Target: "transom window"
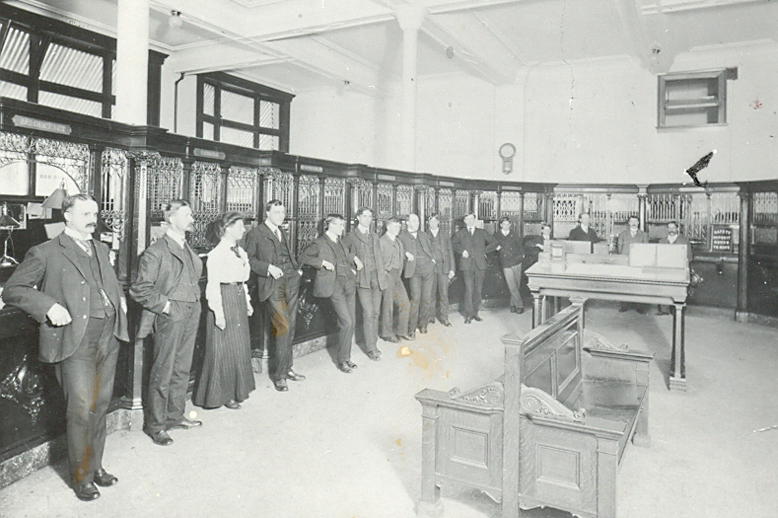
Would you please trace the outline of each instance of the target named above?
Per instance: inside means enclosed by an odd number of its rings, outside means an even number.
[[[197,97],[197,137],[262,150],[274,150],[289,152],[289,128],[290,106],[293,95],[223,73],[198,74]]]

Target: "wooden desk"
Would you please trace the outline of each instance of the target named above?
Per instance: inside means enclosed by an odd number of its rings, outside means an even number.
[[[667,305],[674,307],[671,367],[669,386],[671,390],[686,391],[684,336],[685,332],[684,313],[687,290],[690,281],[688,269],[631,267],[625,264],[555,263],[539,263],[526,270],[528,285],[534,297],[533,328],[547,319],[550,305],[548,297],[581,297],[596,299]]]

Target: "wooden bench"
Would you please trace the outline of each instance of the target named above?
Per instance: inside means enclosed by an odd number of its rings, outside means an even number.
[[[584,329],[583,299],[573,299],[571,305],[523,337],[508,335],[502,338],[505,348],[505,373],[502,378],[466,393],[453,389],[447,393],[426,388],[415,396],[423,405],[422,491],[418,514],[429,516],[441,516],[440,486],[453,483],[480,489],[502,505],[502,518],[519,517],[519,509],[549,506],[570,512],[579,517],[615,518],[616,512],[617,471],[630,439],[637,445],[648,446],[649,368],[653,355],[629,350],[626,345],[614,346],[601,336]]]

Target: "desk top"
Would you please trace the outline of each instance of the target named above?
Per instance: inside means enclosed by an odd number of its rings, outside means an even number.
[[[548,276],[570,278],[586,278],[617,282],[647,282],[668,283],[684,285],[688,285],[690,281],[689,270],[685,268],[639,267],[622,264],[594,264],[579,262],[566,263],[536,263],[525,271],[529,279],[535,276]]]

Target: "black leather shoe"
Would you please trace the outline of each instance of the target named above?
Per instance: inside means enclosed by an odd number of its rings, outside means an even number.
[[[472,320],[470,317],[465,317],[464,322],[466,324],[470,324]]]
[[[373,361],[380,361],[381,359],[381,353],[378,351],[371,351],[367,353],[369,359]]]
[[[241,404],[233,400],[232,400],[223,405],[227,408],[233,410],[237,410],[241,408]]]
[[[450,321],[448,320],[447,320],[440,322],[446,327],[451,327],[452,325]]]
[[[114,485],[118,483],[118,478],[115,476],[106,472],[104,469],[99,469],[101,470],[96,471],[93,478],[94,483],[102,487],[109,487]]]
[[[344,362],[352,369],[354,369],[358,368],[358,365],[354,363],[349,360],[349,361]]]
[[[390,336],[392,337],[381,337],[382,340],[385,341],[393,343],[396,343],[400,341],[400,339],[399,338],[395,336]]]
[[[523,314],[525,310],[524,311],[524,307],[517,307],[515,313],[518,314]]]
[[[288,391],[288,387],[286,379],[281,379],[279,380],[274,380],[274,385],[276,390],[280,392],[283,392]]]
[[[303,381],[307,378],[303,375],[295,372],[291,370],[290,370],[287,375],[287,379],[293,381]]]
[[[337,368],[342,372],[347,373],[352,373],[353,369],[349,366],[347,362],[341,362],[337,364]]]
[[[100,497],[100,493],[94,483],[89,482],[80,484],[74,487],[74,491],[78,499],[85,501],[92,501]]]
[[[474,320],[478,322],[484,321],[483,320],[480,316],[476,315],[475,315],[471,318]]]
[[[172,444],[173,440],[164,429],[161,431],[149,434],[154,443],[161,446],[167,446]]]
[[[666,315],[670,315],[670,312],[660,310],[656,312],[656,315],[659,316]]]
[[[402,340],[409,341],[413,341],[415,338],[415,336],[409,335],[399,335],[399,338]]]
[[[427,326],[424,326],[420,328],[419,332],[422,334],[427,334],[428,331]]]
[[[202,426],[202,421],[190,419],[184,416],[183,419],[180,423],[168,427],[168,430],[177,429],[189,429],[198,427]]]

